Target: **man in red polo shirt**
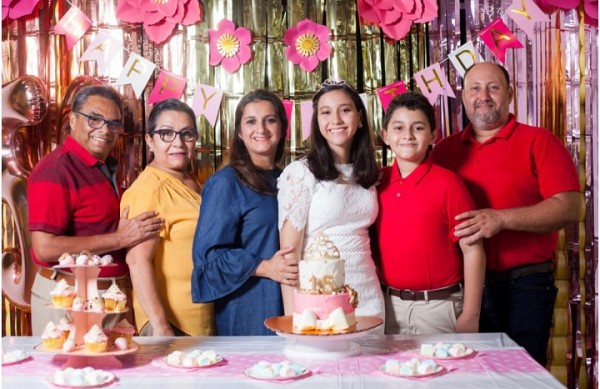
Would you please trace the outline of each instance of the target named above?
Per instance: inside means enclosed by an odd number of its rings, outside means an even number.
[[[123,103],[117,92],[110,87],[102,85],[82,88],[74,98],[70,115],[70,133],[65,142],[46,156],[37,164],[28,181],[29,228],[32,240],[32,259],[41,266],[33,284],[31,302],[33,335],[40,335],[48,321],[58,322],[64,315],[64,311],[47,307],[51,301],[50,292],[61,279],[74,286],[73,274],[64,269],[52,269],[64,252],[75,253],[87,250],[95,254],[111,254],[117,266],[101,268],[98,283],[98,289],[107,289],[114,280],[126,294],[128,285],[128,271],[123,248],[130,247],[146,239],[157,236],[163,222],[155,212],[149,212],[127,220],[127,210],[120,216],[119,204],[120,198],[116,178],[116,161],[109,156],[122,131]]]
[[[468,70],[464,79],[463,102],[466,113],[471,123],[465,130],[444,139],[433,149],[432,160],[457,173],[465,182],[479,209],[458,215],[461,222],[456,228],[455,235],[471,241],[484,239],[487,262],[487,272],[480,323],[481,332],[505,332],[528,351],[540,364],[545,365],[547,361],[547,348],[556,292],[553,276],[553,262],[557,241],[556,231],[577,220],[580,208],[579,179],[571,156],[557,138],[548,130],[519,123],[508,110],[513,94],[508,74],[503,67],[493,63],[477,63]]]
[[[468,244],[452,234],[457,223],[455,216],[476,207],[466,187],[455,173],[431,163],[428,152],[435,139],[435,111],[424,95],[408,92],[395,97],[386,111],[383,123],[382,138],[395,154],[393,166],[382,169],[382,177],[377,187],[379,207],[379,214],[376,223],[380,276],[386,307],[385,332],[417,334],[430,333],[478,332],[482,291],[485,267],[485,256],[482,241]]]

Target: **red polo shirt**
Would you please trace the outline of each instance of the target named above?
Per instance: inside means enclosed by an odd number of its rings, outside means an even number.
[[[434,147],[431,158],[435,162],[457,173],[464,181],[479,208],[507,209],[534,205],[561,192],[570,191],[579,191],[579,178],[572,158],[566,149],[554,135],[546,129],[524,125],[516,121],[514,115],[510,115],[509,121],[495,136],[482,143],[478,142],[470,125],[463,131],[446,138]],[[488,270],[502,271],[524,265],[543,262],[553,258],[557,243],[557,233],[534,233],[503,230],[491,238],[484,240]]]
[[[475,209],[475,205],[462,181],[452,172],[433,164],[427,159],[406,178],[402,178],[396,162],[390,167],[382,169],[382,177],[378,186],[379,213],[376,225],[380,257],[381,277],[383,283],[398,289],[426,290],[440,288],[455,284],[463,279],[463,259],[461,251],[453,232],[456,222],[453,217],[463,212]]]
[[[93,156],[69,135],[64,144],[59,146],[38,163],[28,179],[29,230],[47,232],[55,235],[78,236],[90,236],[114,232],[117,228],[120,217],[119,199],[110,182],[97,166],[104,163]],[[101,269],[100,277],[108,277],[122,275],[129,272],[124,259],[124,249],[110,253],[118,266]],[[32,257],[39,265],[47,267],[48,263],[37,260],[32,248]]]

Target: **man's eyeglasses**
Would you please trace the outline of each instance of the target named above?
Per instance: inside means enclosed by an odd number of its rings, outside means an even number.
[[[87,114],[79,111],[74,111],[74,112],[83,116],[87,118],[89,127],[96,129],[100,129],[106,124],[108,130],[113,133],[120,133],[123,128],[123,123],[119,120],[106,120],[101,117]]]
[[[170,143],[174,141],[178,134],[183,142],[188,142],[195,141],[197,136],[195,132],[191,130],[187,129],[182,130],[178,131],[167,129],[163,129],[161,130],[157,130],[149,133],[152,137],[154,134],[158,134],[161,140],[164,142]]]

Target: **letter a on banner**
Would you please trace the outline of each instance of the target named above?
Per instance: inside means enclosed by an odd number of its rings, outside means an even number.
[[[56,34],[65,35],[68,50],[72,49],[73,47],[90,27],[92,24],[92,20],[78,8],[73,5],[54,27],[54,33]]]
[[[98,67],[99,74],[105,74],[105,73],[113,59],[117,56],[118,52],[122,50],[122,46],[105,32],[99,31],[95,39],[83,54],[80,59],[80,61],[90,61],[95,60]]]
[[[498,18],[483,29],[479,34],[479,36],[497,58],[503,63],[505,62],[506,48],[522,48],[524,47],[511,32],[502,19]]]
[[[131,84],[137,98],[139,98],[143,92],[144,89],[156,66],[155,64],[134,53],[129,56],[129,58],[118,79],[115,83],[116,85]]]
[[[149,97],[148,104],[156,103],[169,98],[180,99],[186,84],[186,79],[180,76],[175,75],[165,70],[162,70],[157,79],[154,88]]]
[[[479,56],[474,47],[473,42],[468,42],[448,54],[448,56],[451,62],[456,69],[460,76],[464,78],[464,75],[469,68],[479,61]]]
[[[442,70],[439,63],[437,63],[415,74],[414,78],[423,95],[427,97],[430,103],[434,105],[437,98],[440,94],[452,97],[456,97]]]
[[[545,23],[550,22],[550,18],[531,0],[514,0],[512,4],[506,9],[506,12],[513,20],[527,35],[530,39],[534,40],[534,22],[540,22]]]
[[[204,115],[209,123],[214,127],[220,107],[223,94],[223,90],[204,84],[197,84],[195,92],[192,101],[191,107],[196,115],[197,116]]]

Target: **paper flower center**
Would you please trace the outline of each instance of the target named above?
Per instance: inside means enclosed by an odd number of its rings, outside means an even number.
[[[237,37],[229,33],[225,34],[221,35],[217,42],[217,48],[220,54],[225,57],[232,57],[239,51],[240,43]]]
[[[296,50],[303,56],[308,57],[315,55],[318,51],[320,47],[320,42],[318,38],[313,34],[303,34],[298,37],[295,43]]]
[[[159,4],[163,5],[168,3],[170,1],[168,0],[152,0],[155,4]]]

